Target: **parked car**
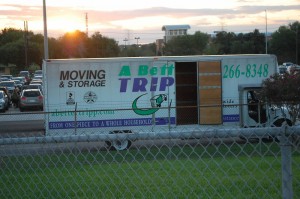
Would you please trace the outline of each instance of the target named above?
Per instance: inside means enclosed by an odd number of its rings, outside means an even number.
[[[11,101],[11,96],[6,87],[4,87],[0,86],[0,91],[3,91],[6,95],[8,98],[8,108],[9,108]]]
[[[40,89],[43,94],[43,88],[41,84],[37,83],[30,83],[27,87],[31,89]]]
[[[41,89],[26,89],[22,91],[20,96],[19,107],[19,108],[22,113],[25,109],[28,110],[36,109],[39,110],[43,110],[43,96],[41,91],[39,90]]]
[[[27,83],[28,82],[30,81],[30,75],[29,71],[20,71],[19,74],[19,76],[24,77],[25,77]]]
[[[7,81],[12,80],[13,76],[11,75],[1,75],[1,78],[5,78],[9,80]]]
[[[30,75],[29,71],[20,71],[19,74],[19,76],[22,76],[28,78]]]
[[[14,79],[13,80],[15,83],[17,87],[21,88],[23,85],[24,84],[20,81],[22,80]]]
[[[42,85],[40,84],[31,84],[27,85],[23,85],[21,88],[21,91],[27,89],[40,89],[42,92],[43,93]]]
[[[0,77],[0,82],[3,81],[8,81],[10,80],[6,77]]]
[[[34,77],[38,76],[42,76],[43,75],[42,72],[43,74],[42,70],[36,70],[34,73]]]
[[[21,76],[17,76],[19,77],[15,77],[15,79],[19,79],[23,84],[26,82],[26,78]]]
[[[29,83],[32,84],[41,84],[42,85],[43,84],[42,80],[36,79],[31,79],[33,80]]]
[[[9,93],[12,94],[12,93],[16,86],[15,82],[11,80],[12,81],[1,81],[0,84],[1,87],[6,87]]]
[[[6,112],[4,111],[8,110],[9,106],[9,100],[7,94],[3,91],[1,89],[0,94],[0,111],[2,112]]]
[[[0,91],[2,91],[6,93],[6,95],[9,95],[8,91],[6,87],[0,86]]]

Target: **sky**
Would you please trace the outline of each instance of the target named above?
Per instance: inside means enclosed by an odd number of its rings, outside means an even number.
[[[300,0],[210,0],[206,1],[196,0],[185,0],[181,1],[175,0],[156,0],[148,1],[144,0],[140,1],[134,0],[110,0],[106,1],[100,0],[45,0],[46,4],[47,22],[47,30],[48,37],[58,38],[71,31],[78,30],[85,32],[90,36],[96,32],[100,32],[104,36],[115,39],[120,44],[126,43],[151,43],[163,38],[164,32],[161,28],[165,25],[190,25],[191,29],[188,30],[188,34],[193,34],[197,31],[210,34],[216,31],[223,31],[239,33],[247,33],[252,32],[256,29],[263,33],[276,31],[280,26],[287,25],[296,21],[300,21]],[[43,13],[43,0],[1,0],[0,5],[0,29],[9,28],[24,29],[24,21],[27,21],[29,31],[44,34]],[[134,38],[141,38],[137,40]]]

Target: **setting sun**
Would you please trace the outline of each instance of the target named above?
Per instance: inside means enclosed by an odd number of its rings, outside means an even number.
[[[48,29],[59,30],[57,31],[64,32],[73,32],[76,30],[84,30],[85,26],[84,20],[84,15],[82,15],[82,18],[66,16],[60,17],[54,17],[50,19],[52,20],[48,20]]]

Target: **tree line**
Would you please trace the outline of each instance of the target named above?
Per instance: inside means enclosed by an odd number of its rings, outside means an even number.
[[[129,45],[119,45],[117,41],[111,38],[103,36],[99,31],[90,36],[78,30],[73,32],[69,32],[58,38],[48,38],[49,54],[49,59],[81,58],[122,57],[154,56],[159,55],[173,56],[178,55],[203,55],[244,54],[262,54],[266,53],[266,46],[265,33],[261,33],[256,28],[253,32],[236,34],[232,32],[220,31],[214,36],[198,31],[192,35],[188,35],[175,37],[166,43],[162,49],[157,50],[155,43],[139,45],[135,44]],[[31,31],[25,31],[12,28],[4,28],[0,34],[0,64],[5,65],[13,64],[17,66],[16,70],[23,70],[29,68],[30,65],[36,65],[41,66],[44,53],[44,38],[42,34],[35,34]],[[299,29],[300,24],[297,20],[296,22],[283,26],[267,37],[267,53],[277,55],[279,63],[287,61],[297,63],[299,59],[299,50],[300,36]]]
[[[279,63],[286,62],[292,62],[298,64],[300,56],[299,48],[300,46],[300,23],[297,21],[284,26],[280,26],[279,29],[270,35],[267,35],[267,44],[266,41],[265,33],[261,33],[256,28],[253,32],[247,33],[241,33],[237,34],[232,32],[220,31],[213,37],[211,37],[205,33],[197,32],[193,35],[187,35],[175,38],[168,42],[161,53],[165,55],[188,55],[205,54],[209,55],[238,54],[263,54],[267,53],[276,55]]]

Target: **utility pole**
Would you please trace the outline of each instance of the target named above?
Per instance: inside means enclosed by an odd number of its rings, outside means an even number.
[[[125,42],[125,49],[126,47],[126,43],[128,40],[126,37],[123,41]]]
[[[26,21],[24,21],[24,42],[25,58],[25,67],[28,67],[28,22]]]
[[[88,14],[87,12],[85,17],[86,27],[86,34],[88,38]]]
[[[298,29],[299,23],[296,23],[296,63],[298,66]]]
[[[267,10],[265,10],[265,16],[266,26],[265,39],[265,46],[266,50],[265,48],[266,51],[266,55],[268,53],[267,48]]]
[[[44,59],[47,60],[49,58],[48,53],[48,42],[47,29],[47,25],[46,10],[46,4],[45,0],[43,0],[43,14],[44,30]]]

